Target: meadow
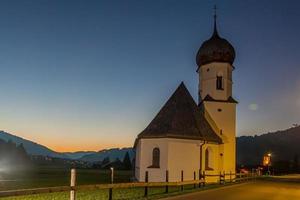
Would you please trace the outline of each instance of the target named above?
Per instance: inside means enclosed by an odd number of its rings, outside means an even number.
[[[29,169],[5,173],[0,173],[0,186],[0,191],[7,190],[23,189],[32,188],[42,187],[61,186],[66,186],[70,185],[70,168],[55,167],[43,166],[33,168]],[[79,185],[110,183],[110,170],[90,169],[77,169],[76,184]],[[126,182],[130,182],[133,175],[133,171],[117,171],[117,169],[114,173],[114,182],[119,183]]]
[[[8,174],[2,174],[1,178],[9,181],[0,182],[0,191],[10,190],[36,188],[58,186],[66,186],[70,184],[70,168],[46,167],[40,167],[28,170],[19,171]],[[76,185],[83,185],[109,183],[110,181],[110,170],[84,169],[77,169],[77,178]],[[0,199],[3,200],[65,200],[69,199],[69,192],[59,192],[55,193],[44,194],[2,198]],[[144,188],[129,188],[125,189],[113,189],[113,199],[144,199]],[[78,191],[76,194],[76,200],[95,200],[108,199],[108,191],[106,188],[101,190],[92,190]],[[149,188],[149,195],[147,199],[155,199],[169,195],[174,195],[180,193],[180,187],[173,187],[169,188],[170,194],[164,194],[166,188],[162,187],[156,188]],[[133,171],[115,171],[114,176],[114,183],[130,182],[133,175]],[[185,186],[185,192],[189,192],[194,186]]]

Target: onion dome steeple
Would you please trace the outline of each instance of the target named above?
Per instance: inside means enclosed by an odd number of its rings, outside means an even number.
[[[205,41],[201,46],[198,51],[196,58],[196,62],[198,66],[199,67],[206,64],[213,62],[224,62],[232,64],[235,58],[235,51],[232,45],[225,39],[220,37],[217,30],[217,23],[216,21],[217,17],[216,12],[216,8],[215,6],[214,23],[214,31],[210,39]]]

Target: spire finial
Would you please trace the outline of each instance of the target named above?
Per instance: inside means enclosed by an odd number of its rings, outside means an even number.
[[[217,7],[218,6],[214,5],[214,34],[212,35],[218,35],[216,22],[217,18]]]

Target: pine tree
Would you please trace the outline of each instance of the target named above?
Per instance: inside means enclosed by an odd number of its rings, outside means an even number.
[[[127,151],[124,157],[123,161],[123,165],[125,170],[131,170],[132,168],[132,166],[130,158],[128,151]]]
[[[26,162],[30,159],[29,158],[25,149],[23,145],[23,143],[21,143],[17,148],[17,156],[20,160],[22,162]]]
[[[102,168],[109,164],[110,162],[110,158],[109,157],[105,157],[101,163],[101,168]]]

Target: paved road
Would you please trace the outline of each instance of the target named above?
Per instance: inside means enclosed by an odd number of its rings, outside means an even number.
[[[281,182],[275,181],[277,182],[269,181],[257,181],[255,182],[243,183],[243,184],[227,186],[220,188],[208,190],[205,191],[192,193],[175,197],[171,197],[164,200],[225,200],[300,200],[300,183]]]

